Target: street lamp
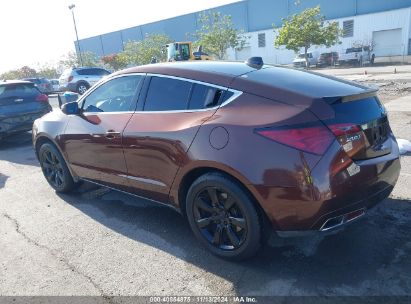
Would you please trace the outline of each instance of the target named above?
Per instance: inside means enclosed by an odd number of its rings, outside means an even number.
[[[79,42],[77,29],[76,24],[73,8],[74,10],[75,6],[76,5],[72,4],[68,6],[69,9],[72,13],[73,20],[76,36],[77,44],[79,53],[79,57],[81,66],[83,66],[83,62],[82,57],[81,50]]]

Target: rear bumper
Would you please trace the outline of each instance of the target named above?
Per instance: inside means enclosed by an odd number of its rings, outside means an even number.
[[[0,137],[2,137],[15,133],[30,131],[35,120],[41,117],[47,113],[51,111],[51,107],[41,112],[32,113],[16,116],[0,119]]]
[[[63,92],[68,91],[76,92],[77,88],[77,84],[75,83],[68,83],[59,87],[59,91]]]
[[[296,195],[302,191],[298,188],[260,187],[259,192],[264,192],[267,199],[260,202],[273,224],[274,229],[281,235],[297,235],[318,231],[330,232],[342,228],[351,222],[348,216],[351,212],[363,210],[365,215],[370,209],[388,197],[397,182],[401,168],[400,164],[398,147],[393,137],[392,153],[381,157],[355,162],[361,168],[359,172],[352,176],[349,175],[347,170],[342,171],[336,176],[332,177],[329,172],[335,155],[340,148],[338,143],[331,146],[329,153],[322,158],[311,172],[310,187],[307,181],[303,181],[301,188],[310,189],[305,195]],[[327,223],[330,219],[335,219],[333,228],[333,222]]]

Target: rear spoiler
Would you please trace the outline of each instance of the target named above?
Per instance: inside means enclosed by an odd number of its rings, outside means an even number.
[[[364,99],[371,97],[375,97],[377,95],[378,89],[379,88],[370,88],[368,89],[363,91],[363,92],[351,95],[346,96],[342,96],[324,97],[322,98],[326,103],[330,105],[342,103],[349,102],[357,100]]]

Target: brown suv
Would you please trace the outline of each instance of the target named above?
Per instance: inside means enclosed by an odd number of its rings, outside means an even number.
[[[255,63],[206,62],[158,64],[133,68],[115,73],[92,88],[76,102],[63,105],[61,109],[48,114],[35,122],[33,129],[34,146],[46,179],[57,192],[67,192],[74,189],[80,180],[85,180],[172,206],[186,216],[195,235],[209,250],[222,257],[233,259],[247,258],[256,253],[266,238],[267,231],[275,231],[282,236],[310,231],[333,231],[362,216],[372,207],[390,194],[399,176],[400,167],[398,146],[389,125],[386,113],[374,91],[360,85],[289,68],[260,65]]]

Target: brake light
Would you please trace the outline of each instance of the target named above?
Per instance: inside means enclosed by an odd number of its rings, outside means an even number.
[[[73,80],[73,76],[69,76],[68,81],[69,82],[71,82]]]
[[[42,103],[47,103],[48,101],[48,96],[45,94],[40,94],[36,97],[36,101]]]
[[[256,133],[266,138],[280,143],[306,152],[320,155],[324,154],[335,138],[333,134],[321,123],[317,121],[317,123],[305,126],[292,126],[285,128],[274,128],[260,129],[256,130]]]
[[[337,137],[345,135],[354,134],[362,131],[358,125],[347,123],[343,123],[345,124],[335,124],[327,125],[334,134]]]
[[[345,123],[341,124],[332,124],[328,125],[329,128],[337,138],[337,140],[340,144],[349,157],[352,157],[365,148],[365,138],[361,128],[357,125],[352,123]]]

